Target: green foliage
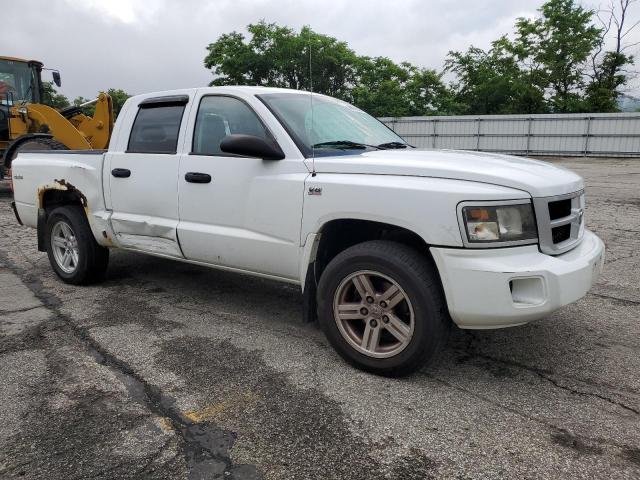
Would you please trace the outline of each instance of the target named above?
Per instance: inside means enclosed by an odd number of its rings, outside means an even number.
[[[57,92],[52,82],[43,82],[43,103],[59,110],[73,105],[78,106],[93,99],[80,96],[75,98],[71,103],[66,96]],[[131,95],[121,89],[109,88],[106,93],[111,96],[113,105],[114,115],[117,117],[124,103]],[[85,115],[92,116],[95,111],[95,105],[93,104],[82,108]]]
[[[624,66],[633,63],[633,57],[623,53],[613,52],[606,52],[600,62],[595,66],[593,79],[586,88],[586,95],[585,102],[587,110],[599,112],[614,112],[618,111],[618,105],[619,89],[626,84],[628,80],[627,75],[621,72]]]
[[[114,116],[117,117],[123,105],[126,101],[131,95],[120,89],[109,88],[106,93],[111,96],[114,113]],[[93,116],[95,112],[95,104],[91,104],[83,107],[83,113],[89,116]],[[80,96],[73,100],[73,105],[78,106],[82,104],[92,100],[81,96]]]
[[[516,23],[516,38],[513,44],[513,50],[521,64],[535,75],[539,87],[550,89],[549,105],[551,110],[557,112],[575,112],[584,110],[582,95],[584,84],[584,67],[589,56],[599,43],[601,30],[591,23],[595,12],[576,5],[575,0],[549,0],[540,9],[541,16],[533,20],[521,18]]]
[[[43,96],[42,103],[57,109],[61,109],[70,106],[70,103],[67,97],[57,92],[52,82],[42,82],[43,92]]]
[[[444,112],[443,107],[449,93],[439,74],[432,70],[422,69],[407,63],[397,64],[387,58],[358,56],[347,44],[329,36],[316,33],[308,27],[303,27],[298,34],[291,29],[262,21],[248,26],[251,39],[237,32],[221,35],[218,40],[207,47],[208,53],[204,61],[205,67],[211,69],[215,77],[209,85],[255,85],[310,90],[350,101],[372,114],[380,116],[426,115]]]
[[[215,75],[210,85],[257,85],[309,90],[347,100],[375,116],[395,116],[453,114],[497,114],[602,111],[616,111],[620,88],[628,82],[624,67],[632,63],[634,58],[623,53],[619,37],[616,51],[603,51],[608,30],[594,26],[595,12],[578,5],[575,0],[549,0],[540,7],[537,18],[520,18],[516,21],[514,38],[500,37],[486,50],[471,46],[464,52],[449,52],[444,71],[454,75],[454,80],[448,85],[443,81],[443,73],[406,63],[396,63],[389,58],[359,56],[344,42],[305,27],[298,31],[263,21],[248,26],[249,36],[236,32],[224,34],[208,46],[204,64]],[[622,0],[619,7],[623,14],[632,0]],[[621,26],[620,19],[616,18],[616,25]]]
[[[106,93],[111,97],[113,106],[114,113],[115,117],[117,117],[127,99],[132,96],[123,90],[119,89],[109,88]]]
[[[532,76],[522,69],[513,55],[509,51],[511,47],[507,39],[504,37],[493,43],[491,50],[487,51],[471,46],[466,52],[450,52],[444,67],[456,74],[457,80],[453,85],[456,100],[463,109],[462,113],[487,114],[539,113],[545,110],[543,89],[532,82]]]
[[[350,100],[357,106],[375,116],[395,116],[432,115],[449,112],[450,107],[446,102],[451,99],[450,93],[442,79],[442,75],[433,70],[419,68],[405,62],[399,65],[384,57],[371,58],[367,57],[360,57],[356,67],[356,73],[357,83],[352,87]]]
[[[456,74],[457,80],[453,83],[454,94],[458,103],[465,106],[465,113],[475,114],[571,112],[609,112],[618,110],[617,102],[620,87],[626,84],[628,78],[621,73],[625,65],[632,63],[633,58],[619,52],[606,52],[597,59],[605,43],[605,31],[593,25],[594,12],[577,5],[574,0],[549,0],[540,9],[540,17],[533,19],[517,19],[515,37],[513,41],[504,36],[493,43],[489,52],[471,46],[466,52],[450,52],[445,67]],[[595,70],[589,74],[589,62]]]
[[[95,104],[91,104],[84,107],[82,107],[82,111],[85,115],[89,116],[93,116],[95,112]],[[84,96],[78,96],[73,100],[72,104],[75,106],[79,106],[83,104],[84,103],[91,101],[93,99],[82,97]]]
[[[220,36],[218,40],[207,47],[208,53],[204,62],[206,68],[212,69],[215,78],[209,85],[259,85],[299,89],[310,89],[313,81],[313,90],[338,97],[343,97],[348,94],[347,87],[354,79],[354,67],[358,57],[346,44],[326,35],[317,34],[305,26],[298,34],[289,28],[263,22],[247,26],[252,39],[245,41],[244,35],[234,32]],[[310,48],[313,56],[313,77],[310,76],[309,61]]]

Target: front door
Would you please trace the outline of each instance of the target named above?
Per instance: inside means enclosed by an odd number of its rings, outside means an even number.
[[[304,184],[308,172],[301,159],[266,160],[231,155],[220,151],[220,141],[228,134],[249,134],[272,140],[272,136],[250,105],[235,96],[209,95],[202,97],[195,120],[192,153],[182,155],[178,174],[179,214],[178,236],[186,258],[226,267],[294,280],[299,278],[300,231]]]
[[[107,171],[112,209],[111,224],[118,242],[122,247],[176,257],[182,257],[177,238],[178,208],[177,188],[179,164],[177,148],[185,106],[188,100],[187,96],[150,98],[141,102],[132,127],[126,151],[109,153],[107,159]]]

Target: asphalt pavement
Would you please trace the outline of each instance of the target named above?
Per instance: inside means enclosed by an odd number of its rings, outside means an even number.
[[[210,479],[254,479],[597,478],[640,479],[640,159],[574,159],[552,160],[580,173],[587,181],[587,225],[606,241],[607,253],[604,272],[587,298],[551,314],[547,319],[521,327],[494,331],[455,331],[440,364],[403,379],[380,378],[349,368],[330,347],[315,324],[302,323],[302,303],[298,287],[127,252],[113,251],[106,282],[86,288],[63,284],[52,272],[46,255],[37,251],[35,232],[16,223],[5,181],[0,188],[0,478],[51,479]]]

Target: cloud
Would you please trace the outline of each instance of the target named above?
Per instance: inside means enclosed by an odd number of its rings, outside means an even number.
[[[3,4],[3,26],[0,30],[0,54],[39,59],[50,67],[60,69],[63,79],[62,93],[72,98],[77,96],[92,97],[99,90],[114,87],[133,93],[207,85],[212,75],[203,66],[206,46],[222,34],[233,30],[245,31],[247,24],[263,19],[298,29],[304,25],[346,41],[359,54],[389,57],[396,61],[406,60],[419,65],[440,69],[448,51],[465,49],[471,44],[487,48],[491,41],[511,31],[516,17],[533,15],[542,0],[464,0],[457,2],[446,0],[335,0],[327,3],[314,0],[79,0],[22,0]]]

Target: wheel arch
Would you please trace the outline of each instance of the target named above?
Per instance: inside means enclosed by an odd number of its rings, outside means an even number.
[[[300,275],[305,302],[305,316],[308,321],[314,320],[316,287],[325,268],[334,257],[351,246],[371,240],[385,240],[404,244],[424,255],[440,282],[442,288],[439,272],[430,251],[430,245],[417,233],[401,225],[375,220],[345,217],[331,219],[322,224],[316,233],[309,234],[305,243]]]
[[[37,229],[38,251],[46,251],[45,238],[47,218],[52,210],[60,206],[67,205],[76,205],[82,208],[88,221],[87,208],[87,200],[85,195],[73,185],[67,182],[64,180],[55,180],[54,183],[45,185],[38,188],[37,193],[38,210],[37,225]]]

